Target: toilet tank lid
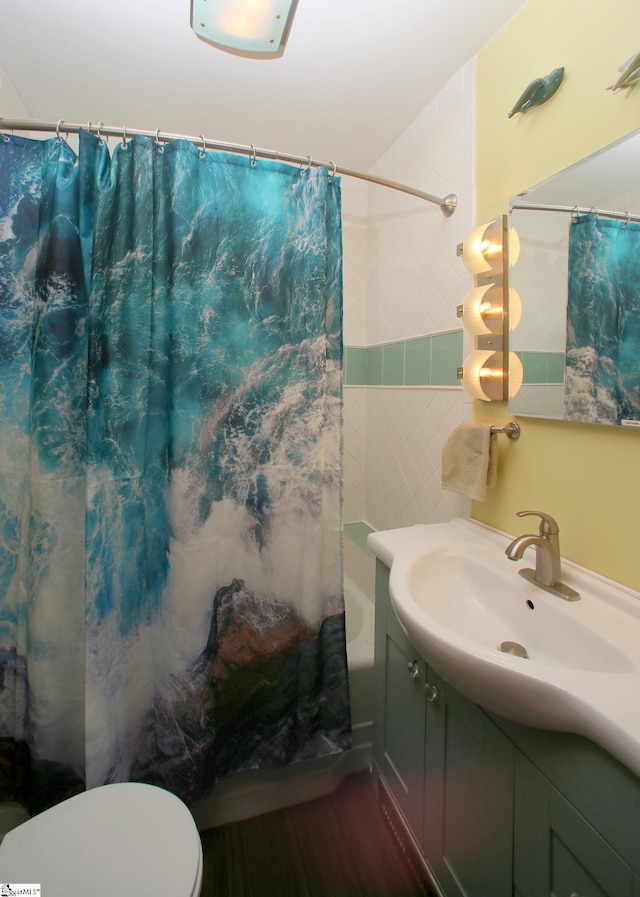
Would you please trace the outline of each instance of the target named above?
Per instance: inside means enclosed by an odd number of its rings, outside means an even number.
[[[130,893],[140,897],[167,895],[174,897],[193,897],[201,876],[202,856],[201,840],[191,813],[182,801],[171,793],[158,787],[141,783],[116,783],[98,787],[77,795],[42,813],[9,832],[0,845],[0,866],[3,881],[40,884],[45,897],[86,897],[113,897],[113,893]]]

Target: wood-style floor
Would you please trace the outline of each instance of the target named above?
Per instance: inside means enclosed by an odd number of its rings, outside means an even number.
[[[202,897],[428,897],[429,892],[414,874],[383,813],[374,794],[369,774],[361,774],[348,779],[332,794],[324,798],[207,831],[202,833],[204,861]]]

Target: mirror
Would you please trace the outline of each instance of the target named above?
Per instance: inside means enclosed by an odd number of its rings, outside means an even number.
[[[520,323],[510,334],[510,350],[518,354],[524,367],[524,385],[509,401],[509,413],[543,418],[640,427],[640,130],[514,197],[510,204],[510,224],[519,235],[520,255],[511,269],[510,286],[516,289],[523,305]],[[626,243],[637,239],[635,251]]]

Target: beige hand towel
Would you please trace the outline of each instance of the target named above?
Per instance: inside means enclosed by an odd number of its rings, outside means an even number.
[[[486,486],[495,486],[497,475],[497,436],[491,433],[491,424],[481,424],[463,423],[455,428],[444,443],[442,450],[441,484],[443,489],[466,495],[475,500],[484,501],[486,496]]]

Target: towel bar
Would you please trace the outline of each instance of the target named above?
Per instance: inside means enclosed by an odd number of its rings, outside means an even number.
[[[514,422],[510,422],[503,427],[491,426],[490,434],[505,434],[511,439],[519,439],[521,432],[520,426]]]

